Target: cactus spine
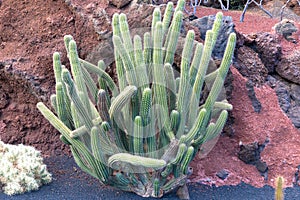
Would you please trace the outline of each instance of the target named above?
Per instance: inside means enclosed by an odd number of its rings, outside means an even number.
[[[51,102],[57,115],[53,114],[42,102],[38,103],[37,107],[44,116],[61,134],[61,140],[66,144],[70,145],[74,158],[79,167],[105,184],[127,191],[131,191],[143,196],[161,197],[165,193],[184,185],[190,173],[189,165],[202,144],[218,136],[225,124],[228,115],[227,111],[233,108],[223,99],[218,98],[231,62],[236,40],[235,34],[230,35],[220,68],[206,75],[212,53],[222,21],[222,14],[218,13],[212,30],[207,32],[204,45],[194,41],[194,31],[188,31],[183,48],[180,66],[181,72],[180,77],[175,77],[173,64],[183,19],[184,0],[179,1],[173,14],[173,3],[169,2],[163,16],[158,7],[154,11],[152,22],[151,31],[144,33],[143,38],[137,35],[131,38],[126,16],[122,14],[114,14],[112,22],[113,33],[112,37],[118,83],[118,88],[113,80],[105,71],[106,66],[103,61],[99,61],[97,66],[78,57],[76,44],[72,36],[65,36],[64,40],[71,66],[71,73],[61,64],[59,53],[54,53],[53,61],[56,83],[56,94],[51,96]],[[209,94],[203,105],[199,105],[203,86],[208,82],[213,84]],[[99,82],[94,82],[91,74],[95,74]]]

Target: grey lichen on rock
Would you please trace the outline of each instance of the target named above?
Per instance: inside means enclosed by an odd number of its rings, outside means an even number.
[[[274,28],[277,34],[281,35],[288,41],[295,43],[297,43],[297,41],[293,38],[291,37],[293,34],[294,33],[298,31],[298,30],[293,21],[292,20],[284,19],[283,20],[276,24],[275,25],[273,28]]]

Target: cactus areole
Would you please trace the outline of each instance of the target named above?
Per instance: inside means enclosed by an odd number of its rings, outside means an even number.
[[[233,32],[229,37],[223,59],[219,68],[212,71],[209,66],[212,51],[214,47],[222,21],[222,13],[217,14],[213,28],[206,33],[206,39],[204,45],[194,40],[195,33],[189,30],[186,36],[181,55],[180,74],[178,78],[174,74],[174,58],[178,44],[183,18],[184,1],[180,0],[175,10],[171,1],[169,2],[163,17],[158,7],[154,10],[151,31],[131,37],[127,21],[126,14],[114,14],[112,21],[113,31],[114,58],[118,81],[117,85],[105,71],[106,64],[102,61],[95,65],[79,58],[75,41],[68,34],[64,39],[71,67],[70,71],[61,64],[59,53],[54,53],[53,61],[56,83],[56,94],[51,95],[51,101],[55,114],[41,102],[37,103],[37,107],[43,115],[61,134],[60,139],[71,148],[75,161],[81,169],[97,179],[102,183],[123,190],[133,192],[144,197],[159,197],[179,187],[185,187],[188,176],[192,173],[189,164],[197,154],[199,149],[204,143],[218,137],[226,121],[228,112],[232,107],[221,94],[223,89],[224,81],[231,63],[236,41],[236,36]],[[203,100],[203,87],[209,88],[209,95]],[[97,82],[94,75],[98,77]]]

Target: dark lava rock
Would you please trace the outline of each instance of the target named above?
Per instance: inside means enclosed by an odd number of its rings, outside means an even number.
[[[198,19],[198,17],[193,14],[191,15],[189,15],[189,20],[192,21]]]
[[[274,89],[276,87],[277,83],[277,79],[274,77],[270,75],[268,75],[267,78],[267,83],[270,87]]]
[[[293,54],[287,55],[282,56],[281,60],[275,69],[278,74],[285,79],[292,82],[300,85],[300,51],[295,51]]]
[[[260,152],[259,144],[256,142],[253,143],[245,145],[240,145],[240,151],[238,153],[238,158],[247,164],[253,164],[260,160]]]
[[[288,89],[288,88],[284,83],[280,82],[276,85],[275,90],[276,93],[278,98],[279,104],[282,110],[286,113],[287,113],[291,106],[291,100],[290,95]]]
[[[216,173],[216,176],[223,180],[224,180],[228,177],[229,173],[229,172],[224,169],[222,169],[222,170]]]
[[[269,74],[274,72],[274,67],[277,66],[281,56],[281,47],[279,43],[278,39],[275,35],[268,33],[259,33],[256,38],[253,47],[258,54],[261,60],[264,65],[268,70]]]
[[[262,85],[265,81],[268,75],[268,71],[260,59],[258,55],[254,50],[249,47],[245,46],[239,47],[236,53],[236,57],[234,65],[244,77],[246,77],[252,81],[255,85]]]
[[[0,109],[2,109],[6,107],[9,103],[9,98],[7,94],[3,91],[1,90],[1,86],[0,88]]]
[[[260,60],[267,70],[268,73],[272,74],[275,70],[275,66],[277,66],[280,60],[281,56],[281,47],[278,40],[277,36],[269,33],[260,33],[245,35],[246,34],[237,33],[237,45],[236,45],[238,49],[242,47],[248,47],[252,49],[257,55],[260,59]]]
[[[232,20],[232,17],[228,16],[223,16],[223,21],[218,37],[215,47],[212,53],[212,57],[219,59],[221,59],[222,58],[226,47],[227,41],[228,38],[230,33],[234,32],[234,24]],[[206,31],[212,29],[213,24],[215,19],[215,15],[209,15],[211,16],[207,16],[191,21],[190,24],[198,28],[201,34],[201,40],[205,40]]]
[[[290,108],[288,112],[288,116],[292,121],[292,122],[296,128],[300,128],[300,106],[296,106],[291,108]]]
[[[278,76],[276,76],[278,77],[268,76],[267,81],[268,79],[268,85],[274,89],[278,98],[278,101],[283,113],[284,111],[291,120],[295,127],[300,128],[300,85],[289,82]]]
[[[300,186],[300,164],[297,168],[297,170],[295,174],[294,184],[297,186]]]
[[[250,80],[248,80],[246,84],[246,88],[248,92],[248,96],[250,99],[255,112],[259,113],[260,112],[262,107],[261,104],[257,98],[255,93],[254,86],[253,82]]]
[[[300,85],[295,84],[291,84],[290,95],[291,95],[291,99],[296,102],[294,103],[299,106],[300,106]]]
[[[261,174],[267,181],[268,173],[268,167],[265,161],[260,160],[260,153],[262,152],[266,145],[269,141],[268,137],[265,142],[263,144],[259,144],[256,142],[249,144],[245,145],[241,144],[240,146],[240,150],[238,153],[238,158],[247,164],[249,164],[254,165]]]
[[[255,163],[255,165],[257,169],[260,173],[264,173],[267,172],[268,168],[267,164],[265,164],[267,163],[260,160],[259,161]]]

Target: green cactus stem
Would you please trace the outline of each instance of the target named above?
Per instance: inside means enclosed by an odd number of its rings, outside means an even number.
[[[72,73],[74,77],[74,82],[78,91],[83,93],[81,101],[86,103],[89,101],[88,96],[87,89],[85,84],[85,80],[83,79],[83,75],[78,56],[77,50],[77,46],[74,40],[71,40],[69,43],[69,53],[71,68]],[[89,104],[88,106],[87,104],[85,108],[88,113],[92,112],[91,111]]]
[[[151,27],[151,33],[152,37],[154,37],[156,29],[156,26],[157,22],[161,22],[161,13],[159,8],[155,8],[153,12],[152,22]]]
[[[57,82],[56,87],[56,108],[57,114],[59,118],[67,127],[71,128],[71,125],[69,121],[68,112],[65,105],[65,95],[63,89],[63,84],[61,82]]]
[[[194,31],[189,31],[186,37],[186,39],[182,54],[181,63],[181,68],[179,89],[178,93],[177,102],[177,109],[180,114],[180,122],[179,127],[176,135],[179,139],[181,137],[180,136],[184,134],[184,130],[186,122],[187,109],[188,105],[188,98],[190,91],[189,71],[190,61],[192,54],[193,47],[193,43],[195,35]]]
[[[114,116],[119,116],[118,114],[120,113],[125,104],[129,102],[134,95],[136,94],[137,88],[134,86],[127,86],[115,99],[112,103],[111,108],[110,106],[109,113],[110,119],[112,119],[116,120],[117,118]]]
[[[175,165],[179,164],[179,163],[182,159],[184,155],[185,151],[186,153],[187,148],[185,144],[183,143],[179,145],[179,148],[177,154],[175,158],[171,163]]]
[[[179,12],[175,12],[174,20],[172,21],[171,28],[170,32],[168,33],[169,37],[167,36],[166,42],[165,42],[164,46],[166,49],[166,53],[164,63],[168,63],[172,65],[174,60],[174,56],[177,44],[178,38],[179,38],[180,30],[182,24],[183,14],[181,11],[177,11]]]
[[[115,61],[117,74],[119,85],[119,89],[122,91],[127,85],[127,81],[125,75],[125,70],[123,65],[122,60],[116,48],[114,50],[115,57]],[[113,16],[112,22],[113,26],[113,35],[115,35],[119,37],[121,37],[121,34],[119,22],[119,14],[117,13],[116,12]]]
[[[67,86],[67,88],[68,94],[74,104],[76,111],[81,119],[84,121],[84,124],[89,131],[93,126],[92,120],[89,114],[85,108],[86,105],[84,105],[76,91],[75,86],[71,78],[71,76],[67,69],[65,69],[62,71],[63,77],[63,79]]]
[[[220,91],[224,84],[225,78],[228,72],[230,65],[232,61],[232,58],[234,51],[236,41],[236,37],[235,33],[231,33],[229,36],[228,42],[225,51],[224,56],[221,63],[220,67],[218,71],[218,74],[212,87],[209,96],[208,96],[204,106],[207,110],[211,110],[212,107],[217,98]]]
[[[180,119],[180,115],[178,111],[176,110],[172,110],[170,117],[171,123],[171,130],[175,133],[177,133],[178,128]]]
[[[164,179],[165,178],[172,172],[173,168],[173,164],[169,163],[166,167],[161,173],[161,175]]]
[[[176,187],[184,185],[185,181],[186,182],[187,177],[186,175],[182,175],[177,178],[175,179],[172,179],[165,184],[162,188],[163,189],[165,193],[167,193],[175,189]]]
[[[173,2],[168,2],[166,8],[163,19],[162,24],[163,22],[163,32],[166,33],[170,25],[173,11],[174,7]]]
[[[120,29],[122,40],[123,40],[125,49],[128,54],[130,58],[131,62],[134,62],[134,49],[132,41],[130,34],[129,27],[127,22],[127,18],[125,14],[123,14],[123,13],[119,15],[119,23]]]
[[[138,85],[140,89],[140,93],[142,93],[145,88],[149,87],[149,81],[146,68],[144,61],[143,55],[142,44],[142,40],[140,36],[136,35],[135,37],[134,35],[134,46],[135,56],[136,70],[138,75],[139,73],[138,81]]]
[[[129,185],[130,184],[130,180],[123,175],[123,174],[119,172],[120,173],[116,173],[116,178],[118,182],[122,185]]]
[[[150,120],[150,111],[152,103],[152,92],[150,88],[145,88],[143,92],[142,97],[141,103],[140,110],[139,112],[142,119],[143,126],[147,126],[149,124]]]
[[[205,117],[207,114],[207,112],[205,108],[203,108],[199,113],[199,114],[193,126],[187,134],[186,133],[185,142],[186,144],[190,144],[191,141],[198,135],[199,135],[203,125],[203,121]]]
[[[93,156],[102,164],[98,165],[101,167],[100,173],[101,171],[101,175],[107,179],[108,179],[109,174],[108,173],[107,167],[105,166],[106,162],[104,156],[104,155],[101,151],[101,144],[99,135],[100,131],[99,128],[98,128],[94,126],[91,131],[91,144]]]
[[[143,54],[146,70],[147,68],[147,71],[149,82],[152,82],[153,80],[152,73],[153,75],[152,64],[152,45],[151,36],[149,32],[146,32],[144,35],[143,42],[144,40],[144,47]]]
[[[164,71],[166,79],[167,95],[168,97],[169,113],[176,108],[176,83],[174,74],[172,66],[168,63],[167,62],[164,66]]]
[[[86,61],[79,58],[79,60],[83,67],[89,71],[89,72],[94,73],[103,79],[106,83],[112,93],[112,96],[115,97],[119,94],[119,93],[118,89],[116,85],[112,79],[105,71],[94,65]]]
[[[199,99],[200,101],[200,96],[204,80],[204,76],[205,76],[212,51],[212,44],[213,32],[210,30],[206,32],[206,38],[202,55],[198,71],[197,73],[195,82],[193,86],[192,93],[190,100],[189,107],[189,116],[188,120],[189,120],[188,124],[193,124],[192,120],[196,118],[197,114],[195,107],[198,107]]]
[[[142,118],[140,116],[136,116],[135,119],[134,123],[133,138],[133,151],[135,155],[142,155],[143,153],[143,129]]]
[[[160,180],[157,178],[155,178],[154,181],[153,186],[154,184],[154,192],[153,190],[154,194],[153,196],[155,197],[159,197],[161,192],[160,191]]]
[[[203,44],[196,42],[196,47],[192,62],[190,68],[189,77],[190,75],[190,82],[191,86],[193,86],[195,82],[196,77],[200,63],[203,49]]]
[[[57,105],[56,98],[56,94],[52,94],[50,97],[50,99],[51,105],[56,113],[57,113]]]
[[[77,163],[77,164],[81,164],[79,166],[83,163],[89,163],[90,166],[88,168],[85,164],[88,173],[95,177],[95,176],[103,183],[107,183],[107,179],[98,171],[100,170],[97,165],[102,164],[95,160],[89,151],[81,141],[74,139],[73,140],[70,136],[71,130],[60,121],[42,102],[37,103],[37,107],[44,117],[60,132],[71,145],[72,146],[78,150],[78,156],[80,153],[80,156],[75,158],[76,155],[74,153],[74,158]],[[84,159],[87,161],[82,161],[82,159]],[[77,162],[80,161],[82,162]]]
[[[114,169],[125,169],[119,167],[123,167],[122,164],[130,164],[134,166],[140,166],[146,168],[161,169],[166,166],[166,162],[164,160],[160,159],[147,158],[145,157],[134,155],[127,153],[121,153],[117,154],[112,155],[114,156],[109,157],[108,162],[109,167],[113,168]]]
[[[107,101],[106,94],[105,90],[101,89],[98,92],[98,101],[97,106],[99,113],[100,116],[103,121],[106,121],[110,123],[110,117],[109,115]]]
[[[188,165],[191,161],[193,157],[194,151],[194,147],[190,146],[187,150],[185,155],[181,163],[181,172],[183,172],[183,174],[187,174],[188,172]]]
[[[170,131],[170,124],[168,110],[166,88],[166,84],[162,66],[163,66],[162,49],[162,37],[161,39],[162,31],[162,25],[161,21],[156,23],[156,28],[154,36],[153,60],[153,65],[154,71],[153,69],[154,82],[153,80],[154,95],[155,103],[156,103],[160,106],[157,110],[156,117],[158,120],[158,125],[159,129],[165,131],[170,140],[174,138],[174,136]]]

